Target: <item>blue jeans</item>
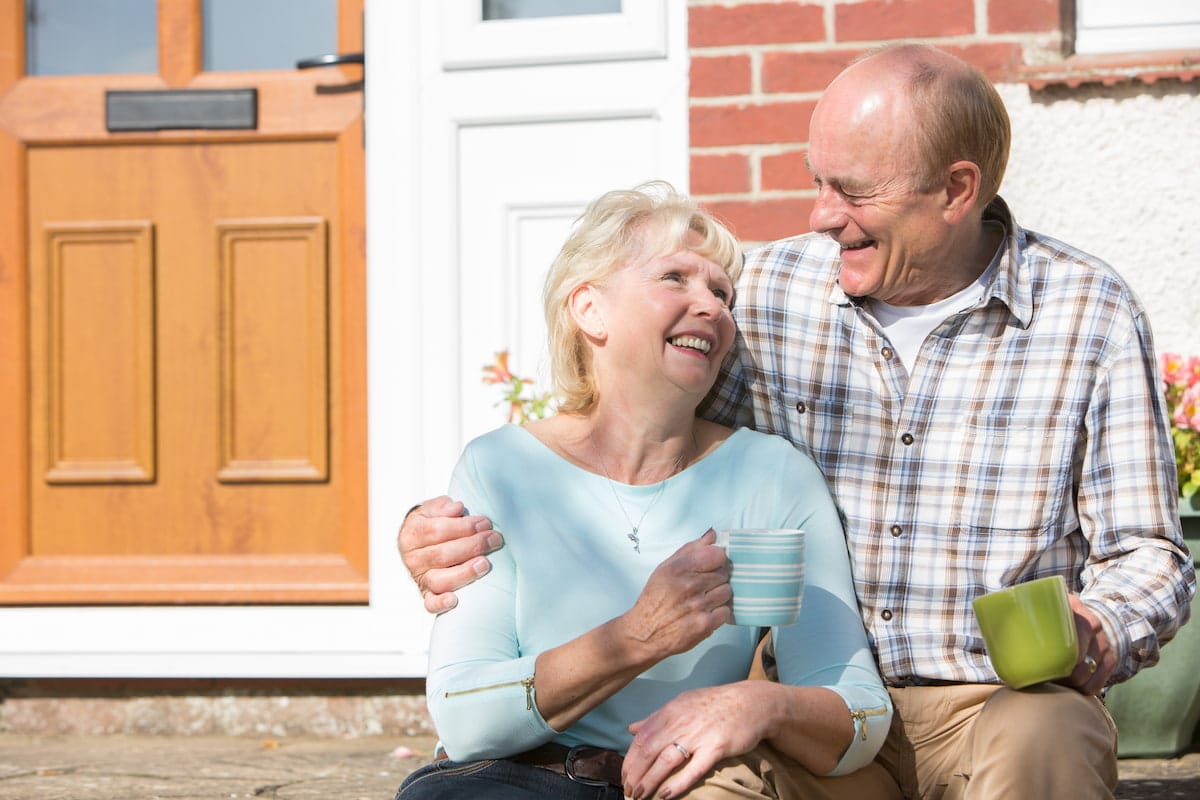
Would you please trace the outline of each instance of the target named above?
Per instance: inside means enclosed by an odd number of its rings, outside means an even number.
[[[461,762],[443,759],[420,768],[407,777],[397,792],[395,800],[538,800],[543,797],[558,800],[624,800],[622,788],[609,785],[595,786],[577,782],[567,777],[543,768],[501,760],[488,760]]]

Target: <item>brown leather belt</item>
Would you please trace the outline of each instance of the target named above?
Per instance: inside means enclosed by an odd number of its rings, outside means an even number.
[[[512,762],[549,770],[565,776],[578,783],[597,786],[610,785],[616,787],[622,787],[621,773],[623,758],[618,752],[584,745],[569,747],[555,743],[548,743],[507,758]],[[439,760],[446,757],[442,752],[434,760]]]
[[[621,774],[623,758],[618,752],[584,745],[569,748],[556,743],[548,743],[531,750],[513,756],[509,759],[517,763],[543,768],[564,775],[574,781],[584,784],[622,786]]]

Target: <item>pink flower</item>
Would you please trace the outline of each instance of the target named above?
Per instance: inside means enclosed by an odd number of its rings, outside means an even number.
[[[1185,357],[1175,353],[1163,353],[1160,358],[1163,392],[1172,424],[1171,431],[1174,447],[1180,493],[1182,497],[1188,498],[1200,491],[1200,358],[1193,356]]]
[[[1160,355],[1160,363],[1163,382],[1167,385],[1179,385],[1184,386],[1188,385],[1185,374],[1186,370],[1185,360],[1180,354],[1167,352]]]
[[[1184,368],[1184,376],[1185,384],[1189,387],[1196,386],[1200,381],[1200,358],[1193,356],[1187,358]]]
[[[508,365],[508,350],[495,353],[495,360],[492,365],[487,365],[483,368],[484,376],[482,379],[485,384],[496,384],[507,383],[513,380],[513,376],[509,370]]]
[[[533,379],[517,377],[510,370],[508,364],[508,351],[504,350],[496,353],[494,362],[483,367],[482,381],[487,384],[500,385],[504,392],[504,398],[495,405],[508,404],[508,422],[523,425],[533,419],[544,419],[552,410],[550,406],[552,399],[551,393],[526,394],[527,389],[532,392]]]
[[[1176,426],[1183,428],[1200,431],[1200,386],[1192,385],[1184,391],[1174,412],[1173,421]]]

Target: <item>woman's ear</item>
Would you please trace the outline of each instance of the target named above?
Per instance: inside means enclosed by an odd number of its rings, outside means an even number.
[[[594,340],[603,341],[608,337],[601,307],[602,301],[602,295],[599,289],[591,284],[583,284],[571,292],[568,298],[568,304],[575,323],[584,334]]]

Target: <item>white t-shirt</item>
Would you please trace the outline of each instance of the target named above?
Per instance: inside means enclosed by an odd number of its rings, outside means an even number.
[[[950,316],[977,305],[981,300],[996,271],[1002,250],[998,249],[987,269],[971,284],[949,297],[931,304],[918,306],[895,306],[879,300],[867,299],[865,307],[877,321],[907,370],[911,373],[922,344],[930,332]]]

